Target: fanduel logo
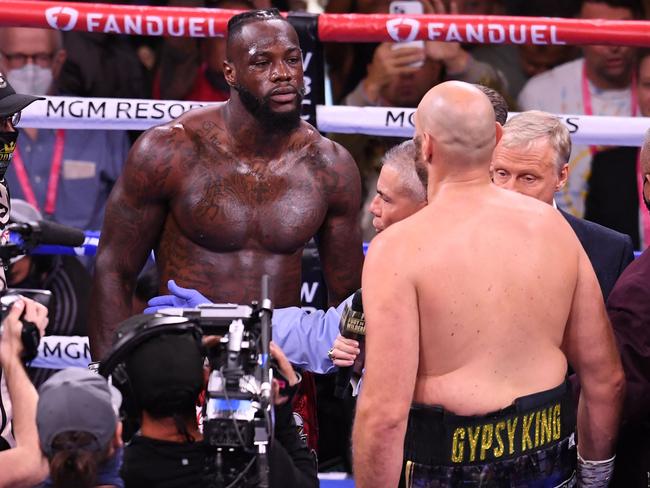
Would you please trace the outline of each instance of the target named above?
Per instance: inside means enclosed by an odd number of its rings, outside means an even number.
[[[387,21],[386,25],[388,33],[393,40],[399,42],[409,42],[415,40],[420,29],[420,23],[418,20],[407,18],[396,18]]]
[[[77,10],[69,7],[53,7],[46,9],[45,13],[47,22],[53,29],[57,29],[63,31],[71,31],[76,25],[79,14]]]

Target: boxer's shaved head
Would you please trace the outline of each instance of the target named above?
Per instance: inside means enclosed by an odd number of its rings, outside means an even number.
[[[438,163],[460,168],[481,165],[489,166],[493,149],[496,143],[496,129],[494,109],[487,96],[475,87],[467,83],[453,81],[440,84],[430,90],[419,104],[416,114],[416,135],[425,154],[421,154],[427,164],[432,158]]]

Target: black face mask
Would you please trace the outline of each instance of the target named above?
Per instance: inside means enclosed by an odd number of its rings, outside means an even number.
[[[6,172],[12,160],[16,145],[16,141],[18,137],[18,131],[16,130],[13,132],[0,132],[0,182],[4,177]]]

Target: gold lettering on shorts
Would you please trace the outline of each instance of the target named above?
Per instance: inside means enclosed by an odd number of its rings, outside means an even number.
[[[553,407],[553,422],[552,420],[553,426],[553,440],[559,440],[561,437],[561,407],[559,403]]]
[[[484,424],[481,439],[481,445],[480,460],[483,461],[486,459],[486,453],[488,449],[492,446],[493,440],[493,431],[494,429],[492,424]]]
[[[539,439],[540,441],[540,413],[538,410],[535,414],[535,439],[534,446],[537,447],[540,445]]]
[[[468,438],[470,445],[470,456],[469,461],[471,462],[475,461],[476,457],[476,449],[478,444],[478,440],[481,428],[482,427],[478,426],[473,434],[473,428],[468,426],[467,430],[468,434]]]
[[[524,415],[522,425],[522,452],[528,449],[532,449],[533,445],[530,435],[530,429],[532,422],[534,418],[534,413],[529,415]]]
[[[502,456],[504,452],[504,444],[500,432],[506,428],[506,425],[504,421],[501,421],[496,424],[494,434],[496,438],[498,446],[494,450],[494,456],[498,458]]]
[[[453,436],[451,461],[454,463],[463,463],[464,450],[465,429],[461,427],[455,429]]]
[[[546,409],[542,410],[541,415],[541,423],[540,440],[540,444],[544,444],[550,442],[552,439],[552,407],[548,409],[548,414]]]
[[[518,421],[518,416],[513,419],[507,419],[507,431],[509,443],[509,453],[511,456],[514,452],[514,441],[515,431]]]

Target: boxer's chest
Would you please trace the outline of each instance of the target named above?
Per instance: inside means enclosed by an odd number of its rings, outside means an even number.
[[[200,165],[194,168],[186,179],[172,205],[172,212],[177,223],[185,236],[205,247],[217,252],[237,251],[243,249],[262,249],[278,253],[292,253],[303,246],[320,228],[327,212],[327,203],[323,184],[307,165],[287,162],[278,165],[260,166],[230,162],[217,166]]]

